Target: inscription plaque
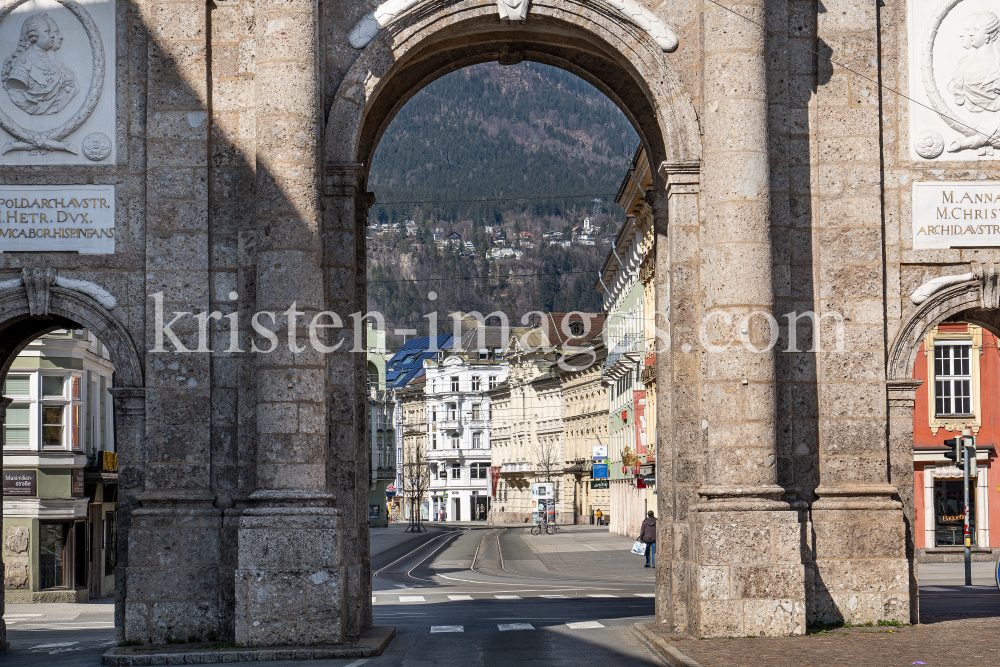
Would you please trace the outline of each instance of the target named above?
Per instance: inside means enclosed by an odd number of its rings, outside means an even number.
[[[962,182],[914,182],[913,187],[913,248],[917,250],[1000,246],[1000,182],[990,181]]]
[[[0,252],[43,251],[76,251],[82,254],[110,254],[115,252],[115,193],[113,185],[77,185],[69,186],[0,186]]]

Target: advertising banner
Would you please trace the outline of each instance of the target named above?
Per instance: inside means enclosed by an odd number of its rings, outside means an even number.
[[[489,468],[490,480],[490,488],[491,490],[490,495],[495,498],[497,494],[498,483],[501,469],[501,466],[492,466]]]
[[[597,480],[592,480],[590,483],[590,489],[609,489],[609,480],[605,479],[601,479]]]
[[[593,448],[593,453],[592,457],[594,461],[602,461],[608,459],[608,447],[605,445],[594,445]]]
[[[634,404],[635,426],[635,441],[636,454],[640,456],[647,456],[647,435],[645,409],[646,407],[646,390],[636,390],[633,392]]]
[[[607,479],[609,476],[608,465],[605,461],[605,463],[594,463],[592,470],[592,479]]]

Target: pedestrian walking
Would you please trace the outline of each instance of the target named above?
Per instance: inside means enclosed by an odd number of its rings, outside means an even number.
[[[647,517],[641,525],[640,533],[638,540],[648,545],[645,553],[646,559],[645,567],[655,567],[656,529],[656,520],[654,516],[654,512],[651,510],[647,512]]]
[[[597,525],[601,525],[602,523],[602,519],[603,515],[602,510],[598,509],[595,514],[597,523]]]

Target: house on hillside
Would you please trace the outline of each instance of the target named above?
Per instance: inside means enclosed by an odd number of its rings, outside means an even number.
[[[458,233],[453,231],[448,234],[447,239],[450,246],[453,250],[457,250],[461,248],[462,242],[462,237]]]
[[[576,243],[579,245],[594,246],[596,245],[596,239],[593,235],[585,233],[581,233],[576,239]]]

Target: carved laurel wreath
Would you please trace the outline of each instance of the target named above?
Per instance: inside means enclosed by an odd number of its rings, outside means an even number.
[[[83,104],[73,116],[61,125],[51,129],[37,132],[22,128],[0,108],[0,127],[20,141],[41,147],[47,139],[62,140],[80,128],[89,118],[97,106],[104,86],[105,68],[105,54],[98,27],[85,8],[74,0],[56,0],[65,7],[81,22],[90,42],[93,56],[93,68],[89,90]],[[0,10],[0,23],[18,7],[29,0],[16,0]]]
[[[936,81],[933,68],[933,46],[942,22],[947,16],[962,0],[944,0],[934,13],[931,18],[921,52],[921,60],[922,80],[929,101],[933,109],[948,126],[965,136],[970,138],[978,135],[977,145],[991,144],[1000,148],[1000,137],[997,133],[997,128],[986,128],[970,123],[964,123],[957,120],[958,114],[953,111],[941,96]]]

